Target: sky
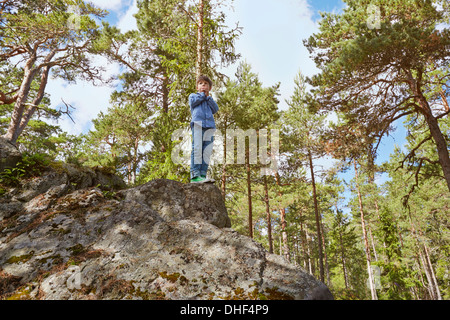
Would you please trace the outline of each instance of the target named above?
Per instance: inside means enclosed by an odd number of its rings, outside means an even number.
[[[271,86],[280,82],[280,103],[279,108],[283,110],[287,108],[285,100],[290,98],[294,87],[294,79],[300,70],[305,76],[311,76],[318,72],[313,61],[309,57],[309,53],[303,45],[303,40],[308,38],[314,33],[318,31],[318,21],[320,17],[319,11],[340,13],[345,4],[340,0],[233,0],[233,7],[226,10],[228,27],[234,27],[237,21],[243,29],[241,34],[235,45],[236,52],[242,55],[241,61],[245,61],[252,66],[252,71],[258,74],[259,78],[265,86]],[[62,80],[54,79],[49,82],[47,91],[51,96],[52,105],[56,108],[62,104],[61,99],[75,107],[72,117],[75,123],[68,118],[62,119],[59,123],[63,130],[71,134],[87,133],[92,127],[92,121],[101,111],[105,112],[109,105],[110,94],[116,89],[112,86],[95,87],[91,84],[79,81],[74,85],[67,85]],[[94,4],[111,12],[106,19],[112,24],[118,26],[123,32],[137,28],[133,15],[137,12],[136,0],[90,0]],[[400,123],[398,129],[394,134],[383,139],[376,163],[387,161],[395,145],[403,146],[405,139],[405,131]],[[99,59],[98,63],[108,66],[108,74],[112,75],[120,73],[120,65],[107,63],[104,59]],[[317,163],[318,169],[331,166],[333,162],[330,158],[324,158]],[[222,71],[233,79],[238,63]],[[351,170],[341,177],[348,181],[354,176]],[[377,179],[379,183],[385,182],[388,176],[381,176]]]

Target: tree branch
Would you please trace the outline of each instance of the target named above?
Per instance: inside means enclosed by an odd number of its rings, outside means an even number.
[[[419,143],[416,147],[412,149],[408,155],[400,162],[401,164],[402,165],[395,169],[396,172],[399,168],[404,168],[404,164],[407,160],[412,158],[413,156],[414,158],[415,153],[420,147],[422,145],[427,141],[432,139],[432,136],[430,135]]]
[[[74,109],[75,111],[75,108],[69,104],[67,103],[61,98],[61,99],[64,104],[66,108],[66,110],[64,111],[60,111],[62,110],[58,111],[62,114],[65,114],[70,118],[73,123],[75,123],[75,122],[71,116],[70,108]]]

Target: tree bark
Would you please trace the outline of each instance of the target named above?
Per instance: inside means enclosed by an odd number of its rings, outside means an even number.
[[[366,256],[367,268],[369,279],[369,284],[372,300],[378,300],[374,280],[371,265],[370,247],[366,230],[364,214],[362,199],[359,186],[358,179],[358,173],[357,169],[356,160],[353,160],[354,163],[355,177],[359,203],[361,219],[361,224],[363,233],[365,249]]]
[[[19,90],[17,94],[17,99],[16,99],[9,126],[5,135],[4,134],[4,138],[15,145],[19,136],[19,128],[22,121],[23,114],[25,110],[25,105],[27,101],[31,86],[37,71],[37,69],[33,66],[36,61],[36,56],[32,55],[28,60],[24,68],[24,76]]]
[[[437,300],[442,300],[442,297],[440,291],[434,271],[433,266],[430,259],[429,251],[425,243],[423,243],[418,236],[423,237],[423,233],[419,227],[417,227],[419,235],[417,235],[411,215],[410,216],[410,223],[412,228],[412,232],[415,238],[418,247],[420,259],[421,259],[423,266],[428,282],[428,286],[430,295],[432,299]],[[421,251],[423,247],[423,252]]]
[[[439,127],[437,119],[433,115],[429,114],[425,115],[425,119],[428,125],[431,134],[436,144],[437,150],[438,152],[439,162],[443,170],[444,176],[447,183],[447,186],[450,192],[450,156],[448,151],[448,147],[444,137]]]
[[[327,285],[330,286],[331,286],[331,280],[330,271],[329,267],[327,254],[326,250],[324,234],[325,234],[324,227],[322,220],[321,221],[321,230],[322,242],[323,250],[324,264],[325,270],[327,277]]]
[[[251,180],[251,174],[249,160],[249,151],[247,147],[246,152],[246,161],[247,181],[248,201],[248,214],[249,234],[250,238],[253,238],[253,230],[252,209],[252,201]]]
[[[322,244],[321,225],[318,207],[318,206],[315,181],[313,164],[311,152],[309,152],[308,155],[310,167],[312,183],[313,195],[314,207],[315,211],[315,215],[317,234],[319,258],[320,281],[324,282],[324,270],[323,255]]]
[[[269,201],[268,188],[267,177],[268,176],[264,175],[264,184],[265,198],[266,212],[267,216],[268,232],[269,252],[269,253],[273,253],[272,235],[271,218]]]
[[[282,236],[283,244],[282,242],[283,253],[284,257],[289,261],[290,261],[290,252],[288,242],[287,226],[286,217],[286,212],[285,208],[280,208],[280,216],[282,232]]]
[[[302,208],[300,208],[300,236],[303,254],[304,256],[304,268],[307,269],[308,257],[308,252],[306,247],[307,245],[307,240],[306,233],[303,229],[303,223],[302,212]]]
[[[196,74],[197,78],[202,74],[203,60],[203,38],[204,14],[205,0],[199,0],[199,15],[198,19],[197,38],[197,57],[196,70]]]
[[[29,108],[22,117],[22,118],[18,127],[16,130],[16,140],[21,134],[25,128],[28,124],[32,116],[33,116],[42,100],[44,98],[46,85],[47,85],[50,70],[50,66],[45,66],[42,71],[41,76],[41,78],[40,87],[37,95]]]
[[[410,88],[414,94],[416,102],[418,106],[418,112],[423,115],[428,126],[431,134],[435,142],[437,149],[440,164],[442,168],[447,185],[450,192],[450,156],[447,144],[438,124],[437,118],[433,116],[432,111],[427,100],[423,94],[421,88],[420,81],[421,75],[419,75],[419,80],[414,79],[410,70],[407,72],[408,82]]]
[[[288,242],[288,237],[286,229],[287,229],[286,215],[286,211],[285,208],[281,207],[279,208],[280,214],[280,218],[282,233],[281,231],[282,239],[282,246],[283,254],[288,261],[290,261],[290,254]],[[281,186],[280,179],[278,172],[276,172],[275,177],[278,188],[279,187]],[[279,195],[281,198],[282,194],[281,191],[279,191]]]
[[[346,266],[346,262],[344,245],[343,241],[342,232],[341,221],[339,221],[339,236],[341,252],[341,259],[344,277],[345,287],[347,290],[349,286],[348,282],[348,278]]]
[[[36,53],[34,52],[27,61],[24,68],[24,77],[18,93],[11,119],[7,132],[4,136],[7,140],[14,144],[16,144],[18,138],[25,128],[44,97],[50,70],[52,66],[51,62],[57,51],[53,49],[45,58],[42,64],[38,66],[34,66],[37,60]],[[41,72],[41,75],[39,88],[35,98],[25,113],[25,104],[26,104],[33,80],[38,72]]]
[[[226,176],[227,158],[227,147],[226,149],[227,141],[227,133],[226,135],[227,129],[227,125],[225,125],[223,144],[223,160],[222,173],[221,184],[221,188],[223,199],[225,202],[226,190]],[[225,124],[227,123],[226,118],[225,120]]]
[[[166,72],[164,71],[163,77],[162,88],[162,109],[165,114],[168,114],[169,110],[169,91],[170,93],[169,84],[169,79]]]
[[[308,241],[308,236],[309,236],[307,231],[305,229],[306,246],[307,251],[308,265],[309,274],[314,275],[313,264],[312,265],[311,252],[310,247]]]

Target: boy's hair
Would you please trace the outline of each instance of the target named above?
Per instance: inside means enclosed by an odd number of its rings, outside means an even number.
[[[196,83],[197,84],[201,81],[207,81],[209,85],[211,89],[213,85],[213,84],[211,80],[205,75],[201,75],[197,78]]]

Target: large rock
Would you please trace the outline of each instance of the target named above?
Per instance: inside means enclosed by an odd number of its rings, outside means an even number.
[[[1,137],[0,138],[0,174],[4,169],[9,168],[14,168],[21,159],[21,154],[17,147],[12,144],[5,139]]]
[[[123,192],[126,200],[140,203],[148,206],[155,211],[166,221],[174,221],[186,219],[194,219],[206,221],[220,228],[232,226],[220,191],[214,184],[184,184],[175,181],[162,179],[152,181],[144,185]]]
[[[103,172],[99,170],[94,170],[86,167],[81,168],[74,165],[64,163],[60,164],[55,163],[44,170],[40,176],[34,177],[23,181],[21,186],[10,190],[0,198],[0,221],[20,213],[41,212],[50,208],[53,203],[59,198],[77,190],[81,190],[92,187],[99,187],[106,192],[111,192],[127,187],[123,180],[113,174]]]
[[[76,190],[50,188],[45,192],[22,204],[22,209],[0,222],[0,296],[29,299],[332,299],[332,295],[323,284],[301,269],[287,262],[283,257],[269,253],[259,244],[248,237],[233,231],[219,189],[211,184],[185,184],[168,180],[155,180],[141,186],[117,192],[106,192],[94,187]]]

